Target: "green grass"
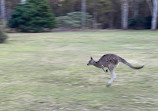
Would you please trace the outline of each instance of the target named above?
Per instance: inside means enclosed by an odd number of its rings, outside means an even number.
[[[13,33],[9,34],[10,38],[6,44],[0,44],[0,111],[157,111],[158,109],[158,35],[158,31],[131,31],[109,30],[100,30],[101,31],[69,32],[38,33]],[[114,82],[111,87],[105,87],[110,77],[110,73],[105,74],[102,70],[91,66],[86,66],[91,56],[97,61],[102,55],[107,53],[114,53],[124,58],[135,66],[144,65],[146,66],[140,70],[133,70],[121,63],[116,70],[117,79]]]

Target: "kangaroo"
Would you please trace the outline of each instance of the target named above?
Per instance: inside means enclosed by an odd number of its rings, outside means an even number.
[[[135,69],[140,69],[144,67],[145,66],[136,67],[127,62],[126,60],[114,54],[105,54],[107,55],[103,55],[98,61],[96,61],[91,57],[87,65],[90,66],[88,65],[93,65],[98,68],[102,68],[104,72],[107,72],[108,70],[105,71],[104,68],[105,67],[107,67],[111,73],[111,78],[108,82],[107,87],[111,85],[114,80],[116,79],[116,75],[115,75],[114,71],[117,66],[119,62],[121,62],[129,66],[130,68]]]

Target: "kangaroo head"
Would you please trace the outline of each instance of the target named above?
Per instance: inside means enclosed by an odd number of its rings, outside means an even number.
[[[89,66],[90,65],[94,65],[95,62],[93,58],[91,57],[87,65]]]

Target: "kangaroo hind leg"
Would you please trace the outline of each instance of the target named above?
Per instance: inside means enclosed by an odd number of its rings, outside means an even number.
[[[107,87],[109,87],[113,82],[116,78],[115,72],[114,71],[115,67],[111,66],[110,68],[109,66],[109,69],[111,73],[111,78],[108,82]]]

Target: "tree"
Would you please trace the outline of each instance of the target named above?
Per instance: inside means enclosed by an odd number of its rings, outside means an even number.
[[[11,18],[8,23],[8,26],[12,28],[15,28],[23,32],[39,32],[48,30],[56,27],[56,23],[55,18],[53,14],[50,9],[49,5],[44,1],[46,0],[28,0],[24,3],[26,4],[19,4],[15,9],[11,17]]]
[[[72,13],[67,13],[66,16],[63,16],[57,17],[57,21],[58,21],[60,27],[71,28],[82,28],[81,25],[82,19],[81,21],[82,16],[82,12],[70,12]],[[92,16],[90,14],[86,13],[85,16],[86,14],[87,22],[86,27],[91,28],[92,28],[92,24],[93,20]]]
[[[93,3],[92,0],[87,0],[87,12],[91,14],[92,16],[93,14],[94,20],[94,29],[97,26],[101,28],[113,28],[120,27],[120,6],[118,4],[120,3],[119,0],[93,0]]]
[[[6,16],[7,21],[11,16],[13,10],[17,5],[18,4],[20,3],[20,0],[5,0],[6,4],[5,2],[6,6],[5,4],[6,9],[5,7],[6,11],[5,9]]]
[[[2,28],[2,24],[1,23],[2,23],[0,19],[0,42],[0,43],[4,43],[8,37],[3,31]]]
[[[4,43],[6,40],[7,39],[7,35],[3,32],[1,28],[0,29],[0,43]]]
[[[23,3],[27,0],[21,0],[21,3]]]
[[[152,19],[152,24],[151,28],[152,30],[156,30],[157,26],[157,22],[158,8],[158,1],[157,0],[153,0],[153,6]]]
[[[81,6],[82,18],[82,28],[85,28],[86,24],[86,0],[82,0],[81,2]]]
[[[1,0],[0,3],[1,1],[0,5],[1,3],[1,18],[4,25],[7,19],[6,18],[6,11],[5,0]]]
[[[93,23],[93,28],[96,29],[97,29],[97,4],[96,6],[97,2],[96,0],[93,0],[93,14],[94,18]]]
[[[146,0],[147,3],[151,14],[153,11],[152,6],[153,8],[151,0]]]
[[[137,17],[139,14],[139,4],[140,0],[139,1],[137,0],[132,0],[132,9],[133,17]]]
[[[146,0],[147,3],[150,11],[151,13],[152,18],[151,23],[151,28],[152,30],[156,30],[157,26],[157,22],[158,12],[158,1],[156,0],[151,0],[153,1],[149,0]]]
[[[137,20],[139,21],[140,19],[149,18],[147,21],[148,21],[148,28],[150,27],[151,29],[152,20],[151,19],[153,15],[153,9],[154,9],[153,5],[157,5],[154,2],[154,0],[44,0],[47,1],[50,6],[52,10],[51,11],[56,17],[63,16],[64,16],[68,13],[75,12],[80,12],[84,11],[81,9],[84,9],[85,11],[83,12],[86,12],[93,16],[93,27],[96,28],[120,28],[127,29],[128,27],[128,20],[135,19],[135,28],[138,29],[139,29],[140,24],[137,25]],[[15,7],[16,5],[20,3],[27,2],[27,0],[0,0],[1,1],[5,1],[5,9],[6,19],[10,18],[12,11]],[[80,19],[88,23],[87,18],[84,18],[84,13],[82,13],[83,15]],[[153,21],[156,20],[154,16],[153,18]],[[141,25],[141,29],[143,29],[143,25]],[[3,5],[1,4],[0,4],[1,6]],[[142,18],[137,18],[140,17]],[[83,23],[84,25],[84,22],[82,22]],[[35,0],[31,0],[33,1]]]
[[[125,29],[123,30],[128,29],[128,20],[129,6],[129,1],[127,0],[122,0],[121,3],[121,19],[122,29]]]

